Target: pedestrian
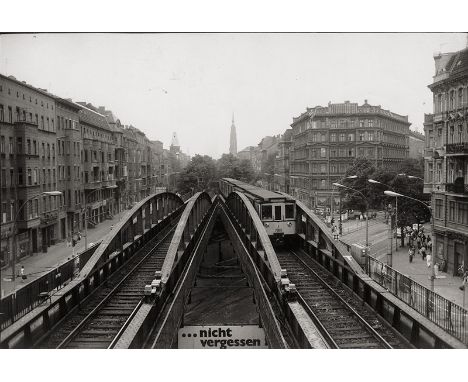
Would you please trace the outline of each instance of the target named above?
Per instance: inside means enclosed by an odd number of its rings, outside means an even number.
[[[21,278],[23,280],[27,279],[26,278],[24,271],[25,272],[24,266],[22,264],[20,272]]]
[[[114,230],[113,229],[113,225],[110,226],[110,231]]]
[[[427,249],[430,253],[432,250],[432,243],[431,238],[428,234],[427,239]]]
[[[426,259],[428,269],[429,268],[431,267],[431,261],[432,257],[431,254],[427,254]]]
[[[427,255],[425,246],[424,245],[423,243],[420,250],[420,253],[422,257],[423,260],[425,260]]]
[[[414,255],[414,248],[411,244],[408,252],[409,258],[409,262],[412,263]]]

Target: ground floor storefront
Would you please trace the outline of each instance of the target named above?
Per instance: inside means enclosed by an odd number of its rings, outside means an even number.
[[[443,271],[451,275],[456,276],[463,274],[463,271],[467,269],[468,261],[468,235],[458,232],[454,232],[447,229],[443,231],[436,227],[435,229],[433,249],[436,257],[436,262],[440,263],[443,262],[444,267]]]

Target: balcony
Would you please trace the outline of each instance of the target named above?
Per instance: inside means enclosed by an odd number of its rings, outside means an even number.
[[[464,178],[462,177],[457,177],[453,183],[447,183],[446,186],[446,193],[463,194],[467,194],[468,196],[468,184],[464,184]]]
[[[455,154],[468,155],[468,142],[464,142],[462,143],[458,143],[446,144],[446,153],[449,154]]]
[[[48,212],[41,215],[40,217],[40,221],[41,225],[47,225],[52,223],[56,221],[58,217],[58,215],[57,211],[51,211],[53,212]]]
[[[84,185],[84,189],[87,190],[91,190],[99,188],[101,188],[101,181],[91,181],[89,182],[85,182]]]

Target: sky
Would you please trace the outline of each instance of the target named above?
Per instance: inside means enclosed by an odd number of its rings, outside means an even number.
[[[309,107],[349,101],[361,104],[367,99],[369,103],[408,117],[413,130],[423,132],[424,113],[432,112],[432,94],[428,88],[434,74],[434,53],[460,50],[468,46],[465,33],[373,33],[246,34],[72,34],[63,34],[20,34],[0,35],[0,73],[9,75],[64,98],[87,102],[112,110],[123,124],[131,124],[144,132],[149,139],[162,141],[166,148],[170,145],[172,133],[176,132],[183,151],[191,155],[204,154],[217,158],[228,151],[231,120],[234,112],[239,150],[250,145],[257,145],[264,136],[282,134],[297,117]]]

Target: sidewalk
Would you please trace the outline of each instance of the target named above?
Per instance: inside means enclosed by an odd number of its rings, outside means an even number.
[[[405,237],[405,247],[401,248],[401,240],[398,238],[398,249],[395,249],[395,238],[393,243],[392,268],[424,286],[430,289],[431,285],[430,277],[432,270],[427,265],[426,260],[422,260],[421,256],[417,254],[413,257],[413,262],[409,264],[408,249],[408,242]],[[438,276],[434,281],[434,292],[451,301],[463,307],[464,292],[466,293],[465,300],[465,307],[468,307],[468,291],[463,292],[459,288],[462,282],[462,278],[438,271]],[[388,225],[382,222],[378,222],[371,226],[369,220],[369,239],[370,255],[387,264],[387,254],[389,252]],[[345,234],[340,237],[341,241],[349,245],[354,243],[365,244],[365,238],[366,232],[364,223],[361,228],[354,231],[349,234]],[[429,223],[424,224],[425,234],[431,234],[431,227]]]
[[[68,247],[66,241],[57,244],[48,248],[47,253],[39,253],[22,259],[17,262],[17,269],[23,265],[25,269],[25,275],[27,275],[27,279],[23,281],[22,279],[17,277],[14,284],[11,280],[12,274],[12,268],[8,267],[1,271],[1,292],[2,296],[6,296],[14,290],[23,287],[28,283],[38,278],[47,272],[73,257],[73,252],[77,254],[83,251],[85,246],[84,232],[82,232],[82,238],[77,243],[74,248]],[[117,213],[112,220],[105,220],[95,228],[88,228],[88,246],[101,240],[110,230],[111,225],[116,225],[119,221],[119,216]],[[126,211],[122,211],[121,217],[124,217]]]
[[[409,263],[408,249],[407,245],[403,248],[398,248],[397,252],[393,252],[392,261],[392,268],[409,277],[415,281],[429,289],[431,286],[430,276],[432,271],[431,267],[427,267],[426,260],[423,260],[421,256],[417,254],[413,257],[413,262]],[[465,308],[468,306],[468,292],[461,291],[459,288],[462,282],[462,278],[458,277],[439,271],[434,283],[434,292],[451,301],[463,307],[463,301],[464,293],[467,293],[465,297]],[[385,263],[387,262],[386,255],[384,254],[377,257],[376,258]]]

